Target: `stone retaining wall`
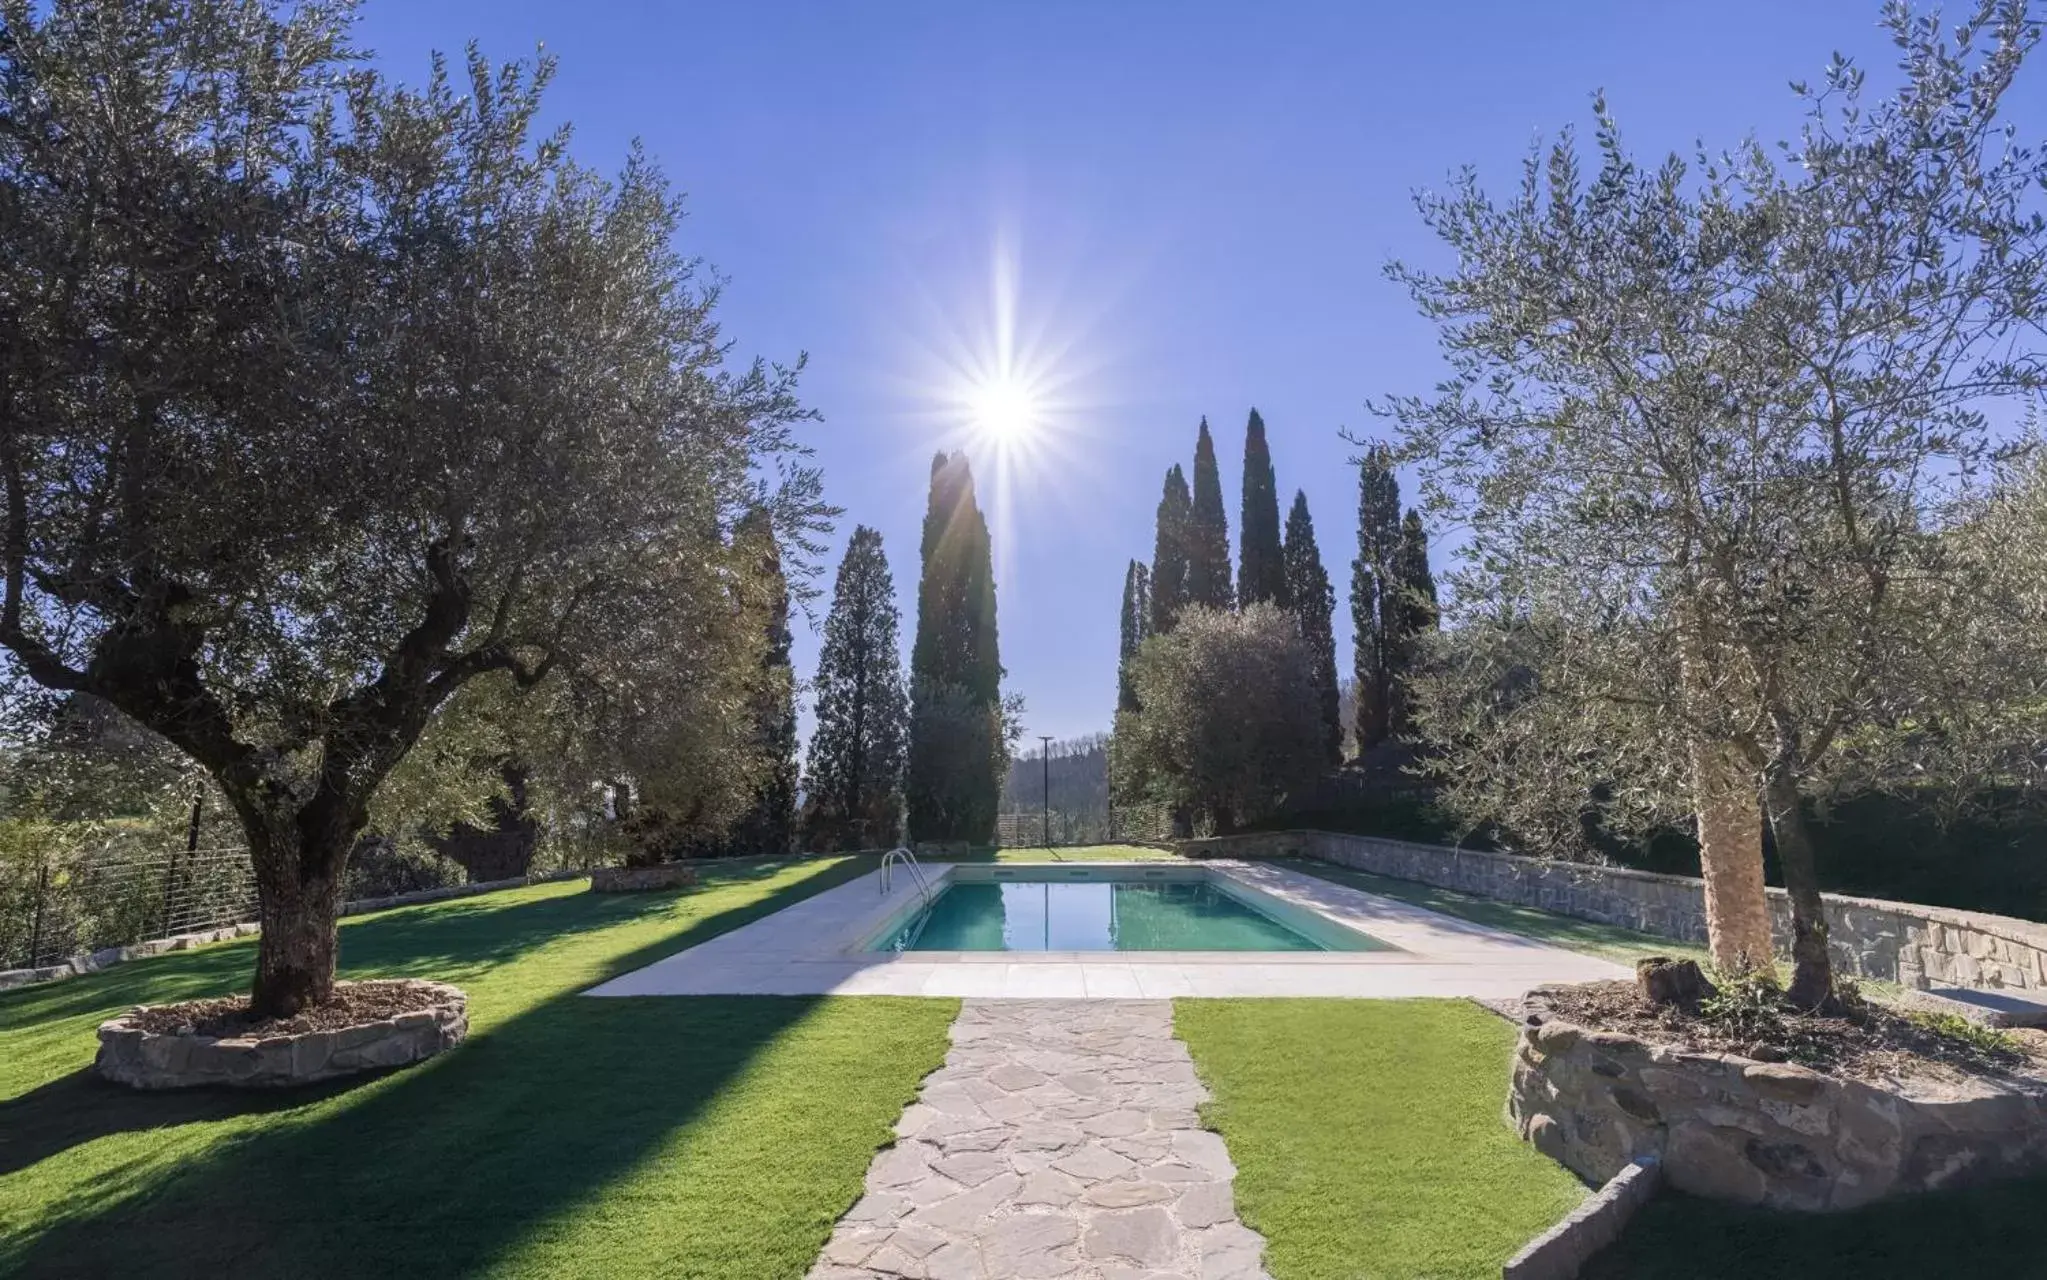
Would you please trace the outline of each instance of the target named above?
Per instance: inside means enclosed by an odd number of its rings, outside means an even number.
[[[1313,831],[1287,831],[1180,842],[1179,851],[1190,856],[1268,857],[1300,856],[1701,945],[1707,940],[1702,883],[1694,878],[1393,840]],[[1844,972],[1916,988],[1947,986],[2016,992],[2035,998],[2047,993],[2047,924],[1939,907],[1829,894],[1824,897],[1836,965]],[[1776,936],[1788,954],[1791,906],[1783,890],[1769,889]]]
[[[430,1007],[351,1027],[266,1036],[224,1038],[147,1032],[134,1025],[134,1013],[104,1022],[99,1029],[100,1048],[93,1069],[102,1078],[138,1089],[154,1090],[204,1086],[251,1088],[288,1087],[375,1069],[408,1065],[459,1044],[467,1035],[466,997],[459,989],[445,983],[419,982],[434,993]]]
[[[1688,1194],[1784,1209],[1838,1211],[1892,1196],[1988,1180],[2047,1167],[2047,1081],[1972,1077],[1952,1083],[1873,1084],[1830,1076],[1787,1063],[1763,1063],[1734,1055],[1689,1052],[1547,1018],[1541,988],[1529,996],[1529,1020],[1516,1043],[1506,1120],[1539,1150],[1591,1181],[1607,1180],[1636,1159],[1657,1158],[1669,1185]]]

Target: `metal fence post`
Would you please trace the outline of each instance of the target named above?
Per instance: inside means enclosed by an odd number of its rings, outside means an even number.
[[[173,898],[178,857],[174,850],[167,859],[164,881],[161,936],[169,937],[172,932],[171,924],[172,920]]]
[[[36,896],[33,913],[27,967],[36,967],[39,957],[47,884],[47,862],[39,861]]]

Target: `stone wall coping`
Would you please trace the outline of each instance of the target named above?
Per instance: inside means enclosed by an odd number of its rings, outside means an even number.
[[[1513,865],[1580,868],[1596,875],[1695,889],[1702,884],[1700,878],[1653,872],[1613,864],[1572,862],[1534,856],[1307,828],[1291,828],[1280,831],[1246,833],[1177,842],[1181,852],[1199,856],[1200,846],[1223,847],[1257,837],[1315,837],[1368,841],[1425,854],[1448,854],[1460,858],[1484,860]],[[1822,896],[1830,904],[1902,915],[2008,937],[2031,946],[2047,949],[2047,923],[1990,913],[1933,905],[1829,893]],[[1787,890],[1771,885],[1766,892],[1774,899],[1788,899]]]
[[[1644,1157],[1631,1162],[1570,1213],[1532,1240],[1502,1267],[1502,1280],[1574,1280],[1591,1257],[1617,1240],[1635,1213],[1655,1195],[1661,1184],[1661,1163],[1654,1157]]]
[[[241,922],[206,930],[190,932],[77,954],[53,965],[0,971],[0,991],[95,973],[122,962],[260,934],[259,923]],[[587,876],[589,870],[564,870],[544,874],[437,888],[344,903],[339,913],[343,917],[412,904],[426,903]]]

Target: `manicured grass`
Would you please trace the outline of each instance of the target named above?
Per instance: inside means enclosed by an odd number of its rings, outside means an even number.
[[[1288,868],[1455,917],[1544,941],[1561,947],[1628,964],[1644,956],[1659,955],[1708,961],[1703,948],[1621,928],[1568,917],[1536,909],[1360,871],[1314,859],[1288,858],[1273,860]]]
[[[982,849],[963,855],[931,855],[922,858],[926,862],[1013,862],[1134,861],[1173,860],[1180,856],[1169,850],[1129,844],[1100,844],[1102,845],[1041,847],[1028,846]]]
[[[1823,1277],[1998,1277],[2002,1280],[2039,1280],[2047,1275],[2047,1254],[2038,1235],[2042,1207],[2047,1205],[2047,1176],[1892,1201],[1848,1213],[1809,1215],[1740,1208],[1668,1193],[1643,1208],[1620,1241],[1594,1258],[1583,1274],[1586,1280],[1801,1280]]]
[[[1571,1175],[1518,1140],[1500,1119],[1513,1027],[1466,1001],[1176,1000],[1176,1026],[1214,1098],[1204,1119],[1224,1137],[1239,1168],[1235,1194],[1242,1217],[1268,1238],[1267,1267],[1276,1280],[1496,1278],[1508,1257],[1582,1200],[1586,1191]]]
[[[653,1275],[751,1280],[803,1274],[923,1076],[941,1063],[957,1001],[862,998],[580,998],[579,990],[767,914],[873,866],[870,858],[721,865],[700,888],[677,894],[591,895],[573,881],[349,919],[342,928],[347,976],[429,976],[458,982],[470,995],[471,1039],[419,1068],[271,1096],[204,1091],[148,1096],[100,1084],[85,1073],[99,1020],[135,1002],[160,1002],[241,989],[254,956],[248,941],[136,962],[100,975],[0,996],[0,1275],[472,1276]]]

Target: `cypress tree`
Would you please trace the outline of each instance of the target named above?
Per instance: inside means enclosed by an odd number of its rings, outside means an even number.
[[[1398,485],[1386,449],[1374,446],[1361,460],[1357,556],[1353,563],[1351,603],[1355,633],[1354,656],[1357,702],[1355,733],[1361,753],[1385,741],[1392,729],[1392,683],[1395,660],[1392,648],[1401,625],[1393,604],[1400,598],[1396,562],[1400,543],[1401,521]]]
[[[1191,514],[1188,488],[1182,469],[1176,463],[1166,473],[1161,500],[1157,509],[1155,546],[1150,578],[1151,613],[1149,632],[1159,634],[1170,632],[1188,601],[1188,542]]]
[[[766,640],[752,708],[757,748],[762,754],[763,774],[755,786],[750,807],[721,842],[723,850],[735,854],[787,855],[794,849],[798,733],[795,703],[795,683],[791,656],[790,597],[777,540],[766,513],[755,510],[740,521],[734,537],[742,546],[751,543],[758,553],[756,584],[764,609]]]
[[[1235,604],[1229,558],[1227,521],[1224,509],[1217,460],[1209,427],[1204,416],[1200,423],[1194,467],[1188,543],[1188,603],[1226,611]]]
[[[1322,730],[1321,753],[1327,764],[1340,764],[1342,732],[1333,624],[1334,591],[1320,555],[1305,494],[1297,491],[1286,523],[1283,559],[1288,601],[1310,655]]]
[[[1246,429],[1240,513],[1240,549],[1237,598],[1242,608],[1267,600],[1286,607],[1287,576],[1283,555],[1275,478],[1262,417],[1254,407],[1250,413]]]
[[[1118,708],[1124,710],[1135,710],[1137,705],[1129,669],[1131,660],[1149,632],[1150,622],[1149,572],[1144,562],[1132,559],[1127,566],[1122,605],[1118,681]]]
[[[1439,627],[1436,587],[1428,562],[1427,539],[1419,511],[1409,509],[1402,524],[1393,571],[1399,594],[1390,604],[1395,621],[1390,648],[1390,732],[1403,736],[1412,730],[1409,700],[1406,695],[1405,682],[1420,655],[1420,636]]]
[[[1007,760],[1002,730],[999,654],[991,540],[975,496],[973,478],[965,454],[939,455],[933,461],[930,498],[923,532],[918,624],[911,665],[912,716],[905,793],[909,830],[918,840],[991,842]]]
[[[812,847],[826,849],[892,845],[900,836],[908,707],[900,656],[894,585],[879,532],[861,525],[855,529],[837,574],[815,681],[816,726],[810,741],[805,779],[806,833]]]

